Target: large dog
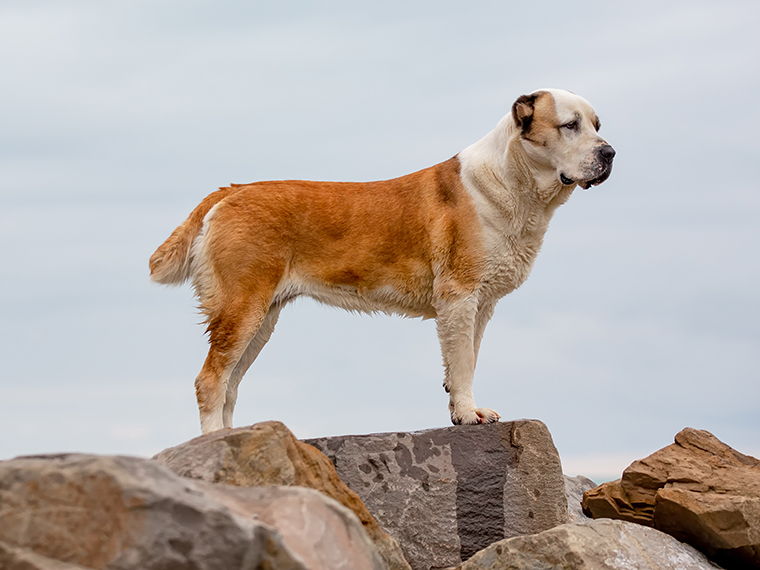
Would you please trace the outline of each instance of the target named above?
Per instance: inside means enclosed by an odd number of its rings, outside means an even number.
[[[452,158],[435,166],[392,180],[362,183],[294,181],[271,181],[225,187],[207,196],[150,258],[151,280],[165,284],[179,284],[191,278],[208,326],[210,350],[195,384],[203,433],[231,426],[239,382],[271,335],[281,309],[297,296],[306,295],[324,303],[362,312],[382,312],[435,319],[445,367],[444,387],[450,396],[449,409],[453,424],[491,423],[501,418],[494,410],[476,407],[472,390],[474,371],[483,333],[498,300],[521,285],[528,277],[555,209],[566,201],[577,185],[587,189],[609,178],[615,151],[598,133],[600,122],[588,101],[564,90],[545,89],[519,97],[493,131]]]

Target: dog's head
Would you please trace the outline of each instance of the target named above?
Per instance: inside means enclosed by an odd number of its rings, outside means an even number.
[[[523,147],[530,158],[539,168],[551,170],[561,184],[568,186],[576,183],[585,189],[603,182],[610,176],[615,150],[598,133],[600,125],[599,119],[591,106],[585,99],[567,91],[552,89],[543,89],[517,99],[512,108],[512,116],[519,133]]]

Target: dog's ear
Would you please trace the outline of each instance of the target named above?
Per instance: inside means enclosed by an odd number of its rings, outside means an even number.
[[[534,110],[535,102],[539,95],[539,93],[535,93],[530,95],[523,95],[518,98],[513,105],[512,110],[512,114],[516,125],[521,129],[522,135],[527,135],[530,131]]]

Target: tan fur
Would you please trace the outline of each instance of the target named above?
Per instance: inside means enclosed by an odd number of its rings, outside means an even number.
[[[551,149],[558,125],[554,100],[564,94],[541,92],[528,103],[516,103],[513,112],[517,122],[530,119],[532,127],[518,136],[515,121],[507,117],[493,133],[450,160],[397,179],[364,183],[289,181],[260,182],[223,188],[205,198],[150,259],[151,279],[160,283],[178,283],[191,277],[208,325],[210,351],[195,384],[203,433],[231,425],[238,383],[271,335],[282,307],[299,294],[351,310],[392,313],[436,319],[446,374],[444,385],[450,393],[450,410],[453,423],[483,423],[500,419],[495,411],[476,407],[472,395],[472,380],[482,334],[499,298],[526,280],[554,209],[568,198],[573,188],[548,178],[541,156],[524,145],[537,145]]]

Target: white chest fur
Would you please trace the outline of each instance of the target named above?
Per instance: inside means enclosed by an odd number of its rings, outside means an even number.
[[[546,188],[539,188],[536,178],[514,152],[508,151],[509,128],[500,124],[494,131],[459,154],[462,181],[474,202],[482,229],[487,258],[481,294],[491,298],[499,298],[511,292],[523,284],[529,275],[539,251],[552,216],[557,207],[568,199],[572,189],[557,184]]]

